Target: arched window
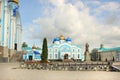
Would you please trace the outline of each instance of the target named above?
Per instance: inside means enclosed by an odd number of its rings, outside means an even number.
[[[55,58],[57,58],[57,54],[55,54]]]
[[[50,54],[50,60],[52,58],[52,54]]]
[[[74,48],[73,51],[74,53]]]
[[[57,52],[57,49],[55,49],[55,52]]]
[[[73,53],[73,59],[75,57]]]
[[[78,58],[80,58],[80,55],[78,53]]]
[[[79,52],[80,52],[79,48],[78,51]]]
[[[52,50],[53,49],[48,50],[51,52]]]

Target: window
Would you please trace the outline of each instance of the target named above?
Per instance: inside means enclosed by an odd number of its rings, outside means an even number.
[[[50,53],[52,50],[53,49],[49,49]]]
[[[50,54],[50,60],[52,58],[52,54]]]
[[[74,53],[74,48],[73,51]]]
[[[55,52],[57,52],[57,49],[55,49]]]
[[[74,55],[73,53],[73,57],[74,59]]]
[[[78,53],[78,58],[80,58],[80,55]]]
[[[55,54],[55,58],[57,58],[57,54]]]
[[[79,48],[78,51],[79,52],[80,52]]]

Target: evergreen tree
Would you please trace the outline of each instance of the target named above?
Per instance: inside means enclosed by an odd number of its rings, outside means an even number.
[[[47,40],[48,39],[44,38],[42,48],[42,52],[41,56],[42,62],[47,62],[48,54],[48,49],[47,44]]]
[[[29,46],[25,43],[27,42],[23,42],[22,47],[23,52],[27,46],[28,47]]]
[[[28,46],[25,41],[24,43],[23,41],[22,48],[28,47]]]

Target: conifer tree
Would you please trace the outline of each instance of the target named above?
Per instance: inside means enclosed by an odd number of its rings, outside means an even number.
[[[42,47],[42,51],[41,58],[42,62],[47,62],[48,56],[48,49],[47,44],[47,40],[48,39],[44,38]]]
[[[28,47],[28,46],[25,41],[24,43],[23,41],[22,48],[27,47]]]

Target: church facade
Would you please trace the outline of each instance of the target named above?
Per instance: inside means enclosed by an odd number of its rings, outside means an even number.
[[[65,37],[61,35],[62,36],[54,38],[53,43],[54,44],[51,44],[48,48],[48,59],[51,60],[57,60],[72,59],[79,60],[83,61],[84,59],[84,54],[80,46],[79,46],[72,44],[72,42],[71,38],[67,37],[69,38],[65,38]]]

